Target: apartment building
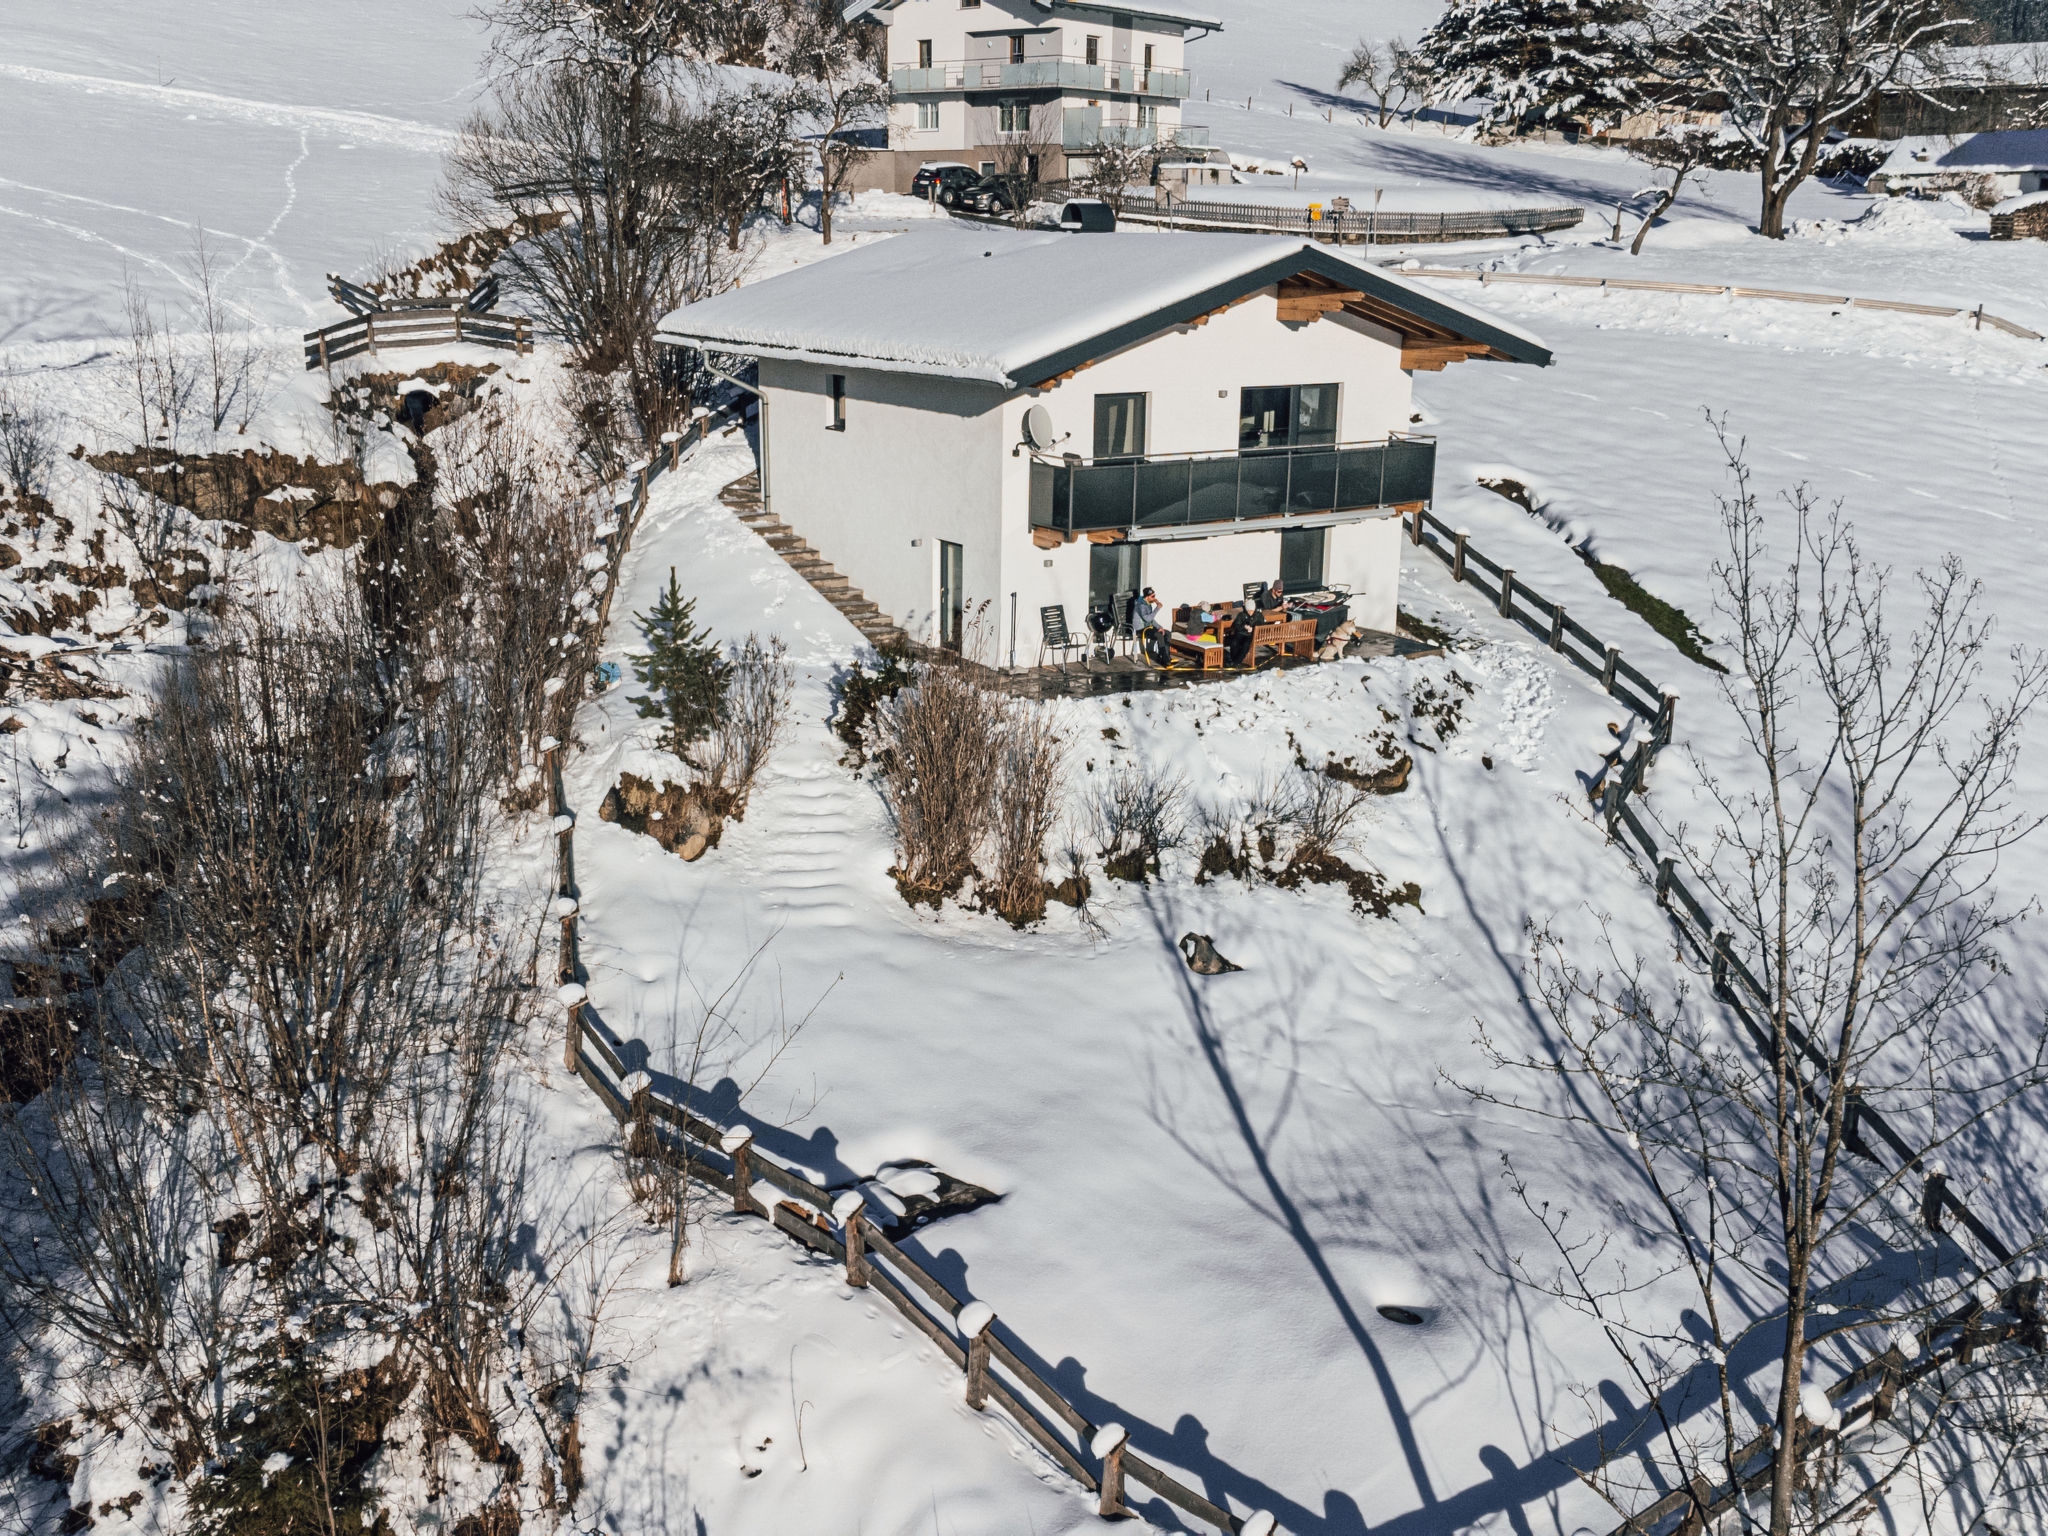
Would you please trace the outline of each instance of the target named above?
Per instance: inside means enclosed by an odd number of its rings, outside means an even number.
[[[851,0],[846,14],[885,28],[891,96],[886,147],[863,168],[860,184],[907,192],[920,164],[938,161],[962,162],[986,171],[1018,169],[1027,158],[1044,180],[1082,173],[1089,160],[1088,151],[1104,143],[1206,147],[1208,130],[1182,124],[1182,105],[1193,89],[1185,58],[1186,42],[1222,29],[1215,19],[1168,6],[1091,4],[1073,0]]]

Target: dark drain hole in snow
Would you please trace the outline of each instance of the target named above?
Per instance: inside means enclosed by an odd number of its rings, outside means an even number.
[[[866,1199],[868,1217],[891,1241],[945,1217],[965,1212],[1002,1199],[997,1193],[951,1176],[918,1159],[905,1159],[882,1165],[873,1177],[830,1187],[833,1194],[846,1189],[858,1189]]]
[[[1396,1305],[1383,1305],[1376,1308],[1379,1315],[1387,1320],[1404,1325],[1418,1325],[1424,1322],[1424,1316],[1408,1308]]]

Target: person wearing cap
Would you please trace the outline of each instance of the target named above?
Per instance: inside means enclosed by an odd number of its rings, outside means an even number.
[[[1163,668],[1170,662],[1171,645],[1160,619],[1160,608],[1153,588],[1146,586],[1133,603],[1132,630],[1141,651],[1156,666]]]

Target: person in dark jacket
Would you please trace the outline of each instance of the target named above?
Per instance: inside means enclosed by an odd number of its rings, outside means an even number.
[[[1223,634],[1226,665],[1235,668],[1247,666],[1251,659],[1255,622],[1249,609],[1241,606]]]

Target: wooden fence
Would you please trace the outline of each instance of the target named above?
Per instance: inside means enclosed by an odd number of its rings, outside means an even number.
[[[452,343],[472,344],[525,354],[532,350],[532,326],[528,317],[473,312],[456,300],[444,306],[421,303],[405,308],[364,313],[304,335],[305,365],[310,372],[365,353],[388,349],[444,345]]]
[[[1320,204],[1313,215],[1310,208],[1188,199],[1130,198],[1122,202],[1119,221],[1162,224],[1180,228],[1296,233],[1340,243],[1435,243],[1544,233],[1573,227],[1584,221],[1584,209],[1566,206],[1433,213],[1351,208],[1339,211]]]
[[[1709,968],[1713,992],[1735,1014],[1762,1059],[1771,1060],[1776,1051],[1769,992],[1737,955],[1729,929],[1716,922],[1631,800],[1644,792],[1655,757],[1672,742],[1677,693],[1659,686],[1566,612],[1566,608],[1516,581],[1515,572],[1474,549],[1468,535],[1424,510],[1405,514],[1404,529],[1413,544],[1437,554],[1459,583],[1472,585],[1492,602],[1497,612],[1537,635],[1650,725],[1629,756],[1617,747],[1594,778],[1600,815],[1610,839],[1645,862],[1657,898],[1696,957]],[[1826,1448],[1867,1419],[1889,1417],[1895,1392],[1958,1360],[1967,1363],[1976,1349],[2015,1339],[2045,1349],[2041,1281],[2027,1280],[2006,1289],[1997,1303],[2013,1320],[2002,1324],[1985,1324],[1989,1308],[1975,1304],[1922,1330],[1919,1353],[1910,1363],[1894,1344],[1825,1388],[1832,1403],[1871,1387],[1831,1428],[1805,1426],[1801,1457]],[[1696,1532],[1769,1478],[1776,1429],[1767,1429],[1736,1454],[1733,1486],[1675,1490],[1618,1526],[1612,1536],[1662,1536],[1667,1527]],[[1851,1097],[1845,1140],[1851,1151],[1900,1175],[1920,1171],[1922,1157],[1878,1112]],[[2016,1251],[1975,1214],[1940,1174],[1929,1174],[1923,1183],[1920,1214],[1931,1230],[1940,1230],[1952,1214],[2001,1268],[2012,1264]],[[1825,1052],[1797,1024],[1787,1024],[1791,1046],[1824,1070],[1833,1065]]]
[[[2023,340],[2043,341],[2042,335],[1985,310],[1982,305],[1970,308],[1792,290],[1780,290],[1727,285],[1666,282],[1658,280],[1490,271],[1465,268],[1425,267],[1403,271],[1405,276],[1453,280],[1475,280],[1485,284],[1525,284],[1726,297],[1837,306],[1938,317],[1970,317],[1978,330],[1987,325]]]
[[[1242,1518],[1213,1503],[1161,1466],[1132,1451],[1121,1425],[1093,1423],[1027,1362],[1029,1352],[987,1304],[960,1298],[863,1216],[858,1192],[831,1192],[754,1148],[750,1129],[710,1125],[641,1071],[630,1069],[621,1046],[588,1004],[578,953],[578,892],[574,856],[574,818],[568,809],[561,780],[561,744],[551,735],[542,742],[556,842],[559,1001],[566,1010],[563,1065],[579,1075],[620,1123],[643,1124],[685,1162],[691,1176],[730,1198],[732,1211],[764,1217],[792,1240],[844,1266],[847,1284],[877,1290],[964,1375],[967,1402],[978,1411],[997,1405],[1059,1466],[1093,1495],[1103,1516],[1127,1513],[1126,1485],[1137,1483],[1176,1508],[1228,1534],[1275,1536],[1275,1518],[1264,1511]],[[717,416],[695,420],[687,432],[666,436],[656,460],[630,468],[628,497],[605,527],[607,577],[597,613],[572,661],[574,681],[559,694],[559,734],[563,739],[594,668],[623,560],[655,479],[729,418]],[[770,1191],[768,1204],[755,1191],[764,1184]]]

